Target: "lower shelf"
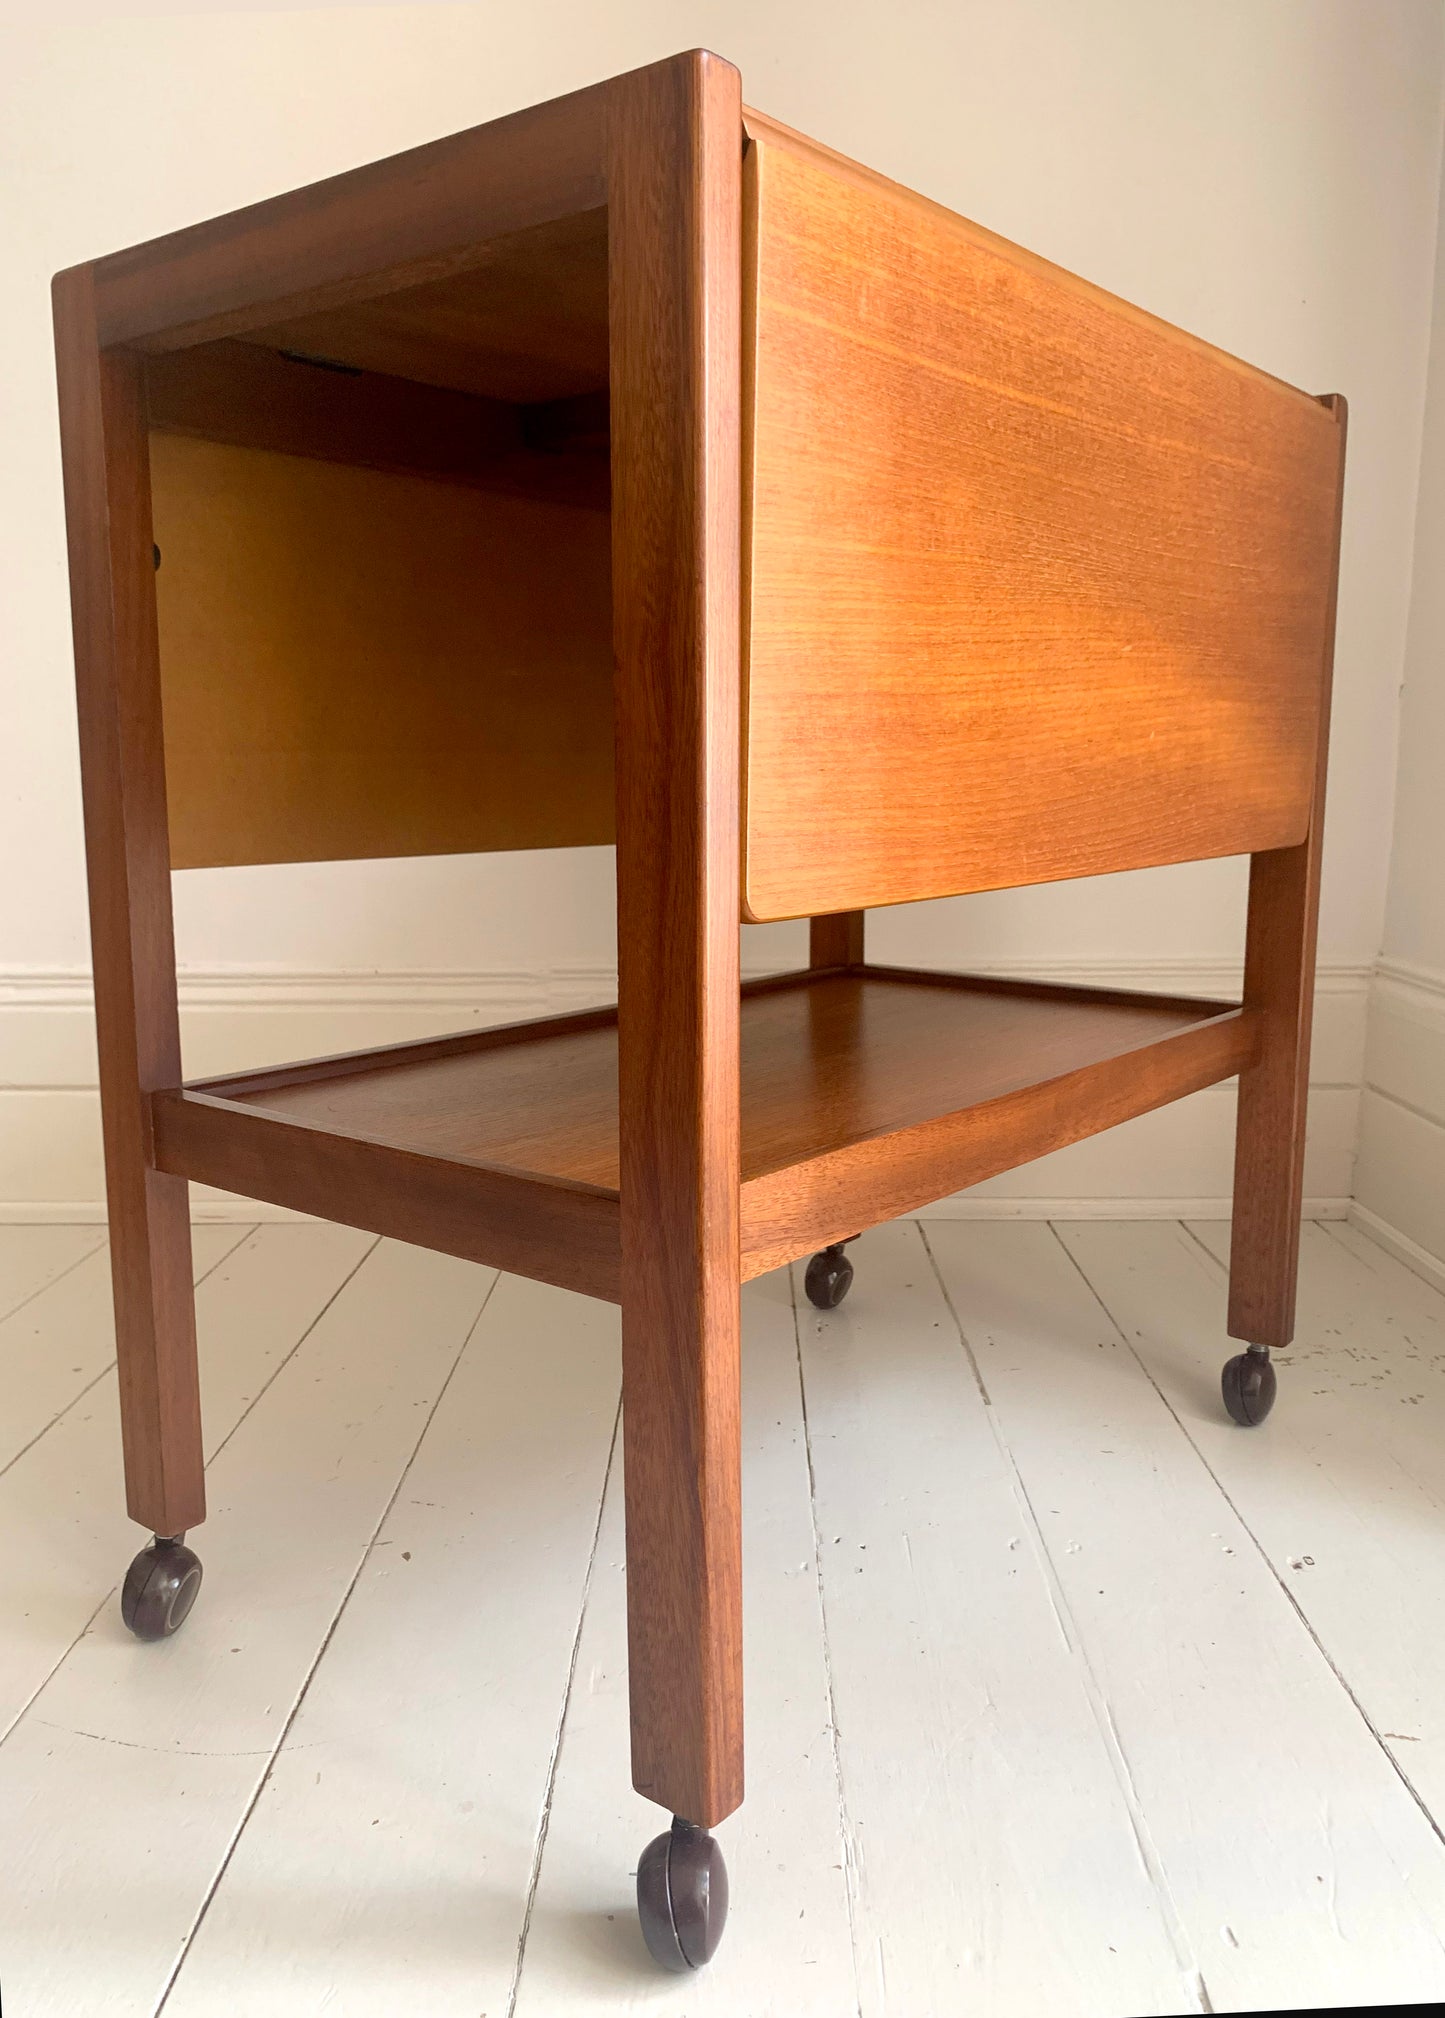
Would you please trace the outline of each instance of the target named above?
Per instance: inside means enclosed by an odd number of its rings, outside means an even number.
[[[1254,1019],[1233,1005],[871,967],[785,976],[746,988],[741,1013],[742,1271],[745,1278],[1234,1073],[1252,1054]],[[618,1133],[616,1011],[603,1010],[216,1080],[154,1096],[158,1168],[613,1298],[618,1294]]]

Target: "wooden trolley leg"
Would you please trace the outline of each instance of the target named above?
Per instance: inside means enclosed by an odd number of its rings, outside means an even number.
[[[1251,865],[1244,988],[1244,1005],[1259,1016],[1259,1049],[1254,1063],[1241,1074],[1236,1147],[1228,1329],[1250,1349],[1227,1363],[1223,1380],[1225,1404],[1237,1423],[1261,1422],[1273,1403],[1275,1378],[1268,1353],[1289,1344],[1294,1330],[1316,947],[1335,596],[1332,585],[1321,705],[1315,793],[1308,836],[1296,847],[1254,855]],[[1343,489],[1345,406],[1337,397],[1330,400],[1340,426],[1340,493]],[[1335,581],[1339,572],[1337,520]]]
[[[650,1847],[639,1864],[639,1909],[649,1946],[665,1967],[699,1966],[717,1945],[726,1903],[726,1872],[707,1831],[742,1800],[739,1442],[739,866],[739,430],[741,97],[738,72],[714,58],[692,53],[618,81],[609,110],[608,150],[619,928],[619,1062],[624,1434],[633,1777],[639,1790],[676,1813],[674,1828]]]
[[[90,273],[82,267],[56,278],[55,307],[102,1112],[128,1509],[162,1544],[142,1553],[126,1583],[126,1620],[145,1637],[175,1630],[195,1594],[200,1567],[179,1539],[205,1516],[187,1185],[152,1168],[149,1098],[155,1088],[178,1085],[181,1077],[170,888],[144,392],[139,358],[98,350]]]
[[[862,966],[865,959],[865,911],[861,910],[817,916],[810,918],[809,969],[824,970]],[[837,1241],[811,1256],[805,1274],[805,1291],[811,1303],[820,1310],[834,1309],[847,1296],[854,1279],[854,1267],[844,1251],[847,1241]]]
[[[1244,1001],[1261,1016],[1261,1046],[1255,1062],[1241,1074],[1236,1145],[1229,1318],[1229,1333],[1257,1346],[1284,1348],[1292,1339],[1301,1208],[1317,907],[1317,849],[1312,840],[1298,847],[1252,858]]]
[[[862,910],[812,917],[810,921],[809,968],[824,969],[862,965],[865,955],[865,914]]]

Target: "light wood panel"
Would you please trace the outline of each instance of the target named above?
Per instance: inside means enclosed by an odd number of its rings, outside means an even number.
[[[1340,433],[1319,404],[751,114],[746,170],[751,508],[746,740],[745,916],[762,920],[1288,845],[1303,839],[1312,795]]]
[[[155,536],[163,557],[157,584],[172,864],[180,867],[608,843],[613,835],[609,522],[602,511],[159,432],[151,436]]]

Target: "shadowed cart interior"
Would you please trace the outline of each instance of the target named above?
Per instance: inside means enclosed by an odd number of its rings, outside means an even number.
[[[196,1596],[204,1497],[186,1184],[193,1179],[619,1302],[622,1322],[633,1781],[676,1818],[640,1859],[638,1908],[655,1958],[680,1969],[709,1959],[726,1917],[726,1873],[710,1831],[742,1798],[738,1356],[740,1282],[809,1254],[807,1293],[825,1309],[848,1292],[847,1241],[863,1229],[1237,1073],[1240,1091],[1226,1403],[1236,1422],[1262,1421],[1292,1329],[1345,416],[746,109],[731,66],[695,52],[59,275],[55,296],[100,1063],[129,1512],[154,1535],[125,1580],[124,1616],[142,1638],[175,1631]],[[618,1006],[186,1085],[179,1052],[170,875],[190,867],[617,844]],[[881,905],[1248,852],[1253,857],[1241,1005],[870,966],[863,913]],[[740,987],[739,922],[811,917],[807,968]]]

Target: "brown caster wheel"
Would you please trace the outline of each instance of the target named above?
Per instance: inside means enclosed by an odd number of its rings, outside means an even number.
[[[157,1537],[135,1557],[127,1573],[120,1598],[123,1623],[138,1639],[150,1641],[170,1636],[181,1626],[193,1605],[202,1581],[202,1566],[196,1554],[179,1537]]]
[[[654,1961],[665,1970],[679,1972],[701,1968],[711,1959],[721,1941],[728,1910],[728,1879],[721,1849],[707,1831],[676,1817],[669,1831],[655,1838],[644,1851],[637,1872],[638,1913],[644,1938]]]
[[[1268,1347],[1250,1346],[1247,1351],[1232,1358],[1225,1365],[1222,1375],[1222,1393],[1226,1410],[1234,1422],[1242,1426],[1255,1426],[1266,1418],[1274,1404],[1277,1382]]]
[[[854,1269],[844,1251],[844,1243],[839,1242],[829,1246],[812,1257],[805,1272],[805,1289],[810,1302],[820,1310],[836,1308],[848,1293],[853,1281]]]

